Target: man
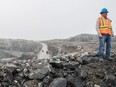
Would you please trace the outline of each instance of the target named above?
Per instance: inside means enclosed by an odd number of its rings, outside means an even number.
[[[97,19],[96,28],[98,35],[100,44],[99,45],[99,56],[101,61],[102,61],[104,57],[107,59],[110,59],[111,46],[112,42],[112,38],[114,35],[112,28],[112,26],[111,22],[112,22],[108,17],[107,19],[108,10],[105,8],[103,8],[100,13],[101,15],[102,16]],[[106,43],[106,55],[105,57],[104,54],[104,49]]]

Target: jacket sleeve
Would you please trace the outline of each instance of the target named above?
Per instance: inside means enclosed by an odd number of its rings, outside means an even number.
[[[100,34],[99,23],[99,19],[97,19],[96,24],[96,30],[98,34]]]
[[[112,34],[114,34],[113,29],[111,27]],[[112,25],[112,20],[111,23]]]

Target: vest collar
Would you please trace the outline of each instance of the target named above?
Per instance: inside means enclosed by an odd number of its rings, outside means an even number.
[[[106,20],[109,19],[102,16],[101,17]]]

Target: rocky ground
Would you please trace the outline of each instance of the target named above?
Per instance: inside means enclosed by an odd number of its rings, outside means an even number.
[[[116,87],[116,41],[114,38],[113,42],[111,56],[112,60],[108,60],[104,59],[101,63],[99,60],[98,53],[98,47],[99,45],[98,40],[96,35],[89,35],[85,34],[87,35],[78,35],[74,37],[66,39],[58,40],[41,41],[41,42],[46,44],[47,47],[43,46],[39,43],[34,41],[20,40],[8,40],[0,39],[0,87]],[[40,56],[38,57],[39,54],[45,58],[44,54],[50,55],[50,58],[39,59]],[[5,61],[8,60],[11,59],[10,61]],[[13,58],[13,57],[17,57],[18,58]],[[45,48],[46,50],[43,49]]]
[[[99,58],[95,54],[87,55],[86,53],[86,55],[79,57],[68,55],[62,55],[54,56],[52,59],[38,60],[36,57],[32,59],[22,60],[15,60],[7,62],[1,63],[0,64],[0,87],[116,87],[116,56],[114,53],[112,56],[113,60],[104,60],[103,62],[99,62]]]

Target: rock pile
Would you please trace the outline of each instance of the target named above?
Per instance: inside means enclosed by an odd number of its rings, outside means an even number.
[[[111,56],[114,58],[114,59],[110,61],[108,60],[104,60],[103,62],[99,62],[99,58],[97,56],[93,55],[84,55],[84,56],[77,58],[79,57],[69,56],[57,56],[49,60],[37,60],[36,58],[25,60],[14,60],[7,63],[3,62],[0,63],[0,87],[116,87],[116,55]]]

